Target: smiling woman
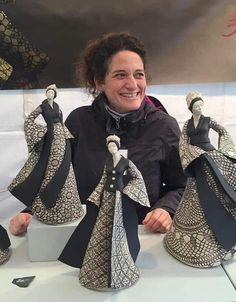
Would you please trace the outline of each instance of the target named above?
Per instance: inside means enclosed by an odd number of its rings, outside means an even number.
[[[102,175],[105,161],[109,154],[105,142],[107,136],[115,134],[120,137],[120,149],[125,149],[129,159],[135,164],[142,175],[145,183],[151,207],[147,209],[139,204],[135,205],[140,223],[144,224],[147,229],[151,231],[166,232],[170,227],[174,213],[181,197],[185,184],[185,178],[180,163],[178,152],[178,146],[180,131],[176,120],[166,113],[158,100],[154,100],[157,108],[145,93],[146,87],[146,51],[140,40],[136,37],[127,33],[108,33],[89,42],[84,50],[76,67],[76,73],[79,78],[80,85],[88,89],[95,97],[91,106],[86,106],[75,109],[68,117],[65,123],[74,138],[71,140],[72,160],[81,202],[89,205],[88,198],[94,190]],[[132,220],[133,212],[129,212],[126,221]]]
[[[74,110],[69,116],[66,123],[75,139],[72,146],[74,167],[81,198],[85,202],[95,187],[102,174],[103,168],[102,164],[108,155],[104,142],[107,135],[118,135],[121,140],[121,149],[126,149],[129,157],[135,164],[143,175],[152,208],[148,210],[141,206],[137,206],[139,222],[145,224],[146,228],[152,231],[166,232],[169,228],[185,183],[185,178],[182,173],[178,153],[178,141],[180,132],[176,121],[161,109],[156,107],[146,95],[146,51],[144,46],[138,38],[128,33],[108,33],[89,42],[81,55],[77,66],[76,73],[80,86],[86,87],[95,97],[92,105]]]

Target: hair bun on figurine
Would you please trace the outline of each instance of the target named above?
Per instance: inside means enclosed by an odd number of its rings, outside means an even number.
[[[117,143],[116,144],[119,149],[120,147],[120,138],[118,136],[114,135],[109,135],[106,139],[106,145],[107,145],[111,142]]]
[[[200,92],[195,91],[188,93],[188,95],[186,97],[186,101],[188,109],[192,112],[192,107],[195,102],[201,100],[203,103],[202,94]]]
[[[58,93],[57,94],[57,89],[56,84],[53,84],[49,85],[46,89],[46,94],[48,90],[52,90],[56,93],[55,94],[54,98],[56,98]]]

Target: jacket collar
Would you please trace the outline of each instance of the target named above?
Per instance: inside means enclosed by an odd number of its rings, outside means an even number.
[[[151,104],[146,102],[144,98],[141,105],[139,109],[131,112],[124,116],[116,117],[113,113],[112,116],[106,108],[107,103],[108,105],[107,99],[104,93],[102,93],[97,96],[93,102],[92,107],[95,113],[95,117],[99,120],[105,124],[106,129],[107,133],[111,134],[115,134],[119,135],[125,132],[136,124],[139,123],[144,123],[146,118],[152,113],[158,110],[155,106]]]

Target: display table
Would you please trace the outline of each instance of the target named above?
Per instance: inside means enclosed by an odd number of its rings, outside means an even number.
[[[225,271],[225,272],[231,281],[236,291],[236,254],[235,254],[233,259],[229,261],[224,263],[223,266],[223,267]]]
[[[232,284],[221,266],[216,268],[208,269],[199,269],[190,267],[180,263],[167,253],[164,248],[162,243],[163,235],[148,232],[141,226],[139,230],[141,245],[141,251],[138,257],[137,264],[140,270],[140,279],[134,286],[120,291],[112,292],[100,292],[87,289],[80,286],[78,278],[79,270],[68,266],[57,261],[49,262],[29,262],[27,250],[27,241],[26,236],[20,237],[10,236],[12,244],[12,254],[10,260],[6,263],[0,266],[0,301],[14,302],[28,301],[41,302],[54,301],[58,302],[63,301],[72,302],[76,301],[97,302],[114,301],[131,302],[143,301],[152,302],[171,302],[175,301],[188,302],[223,302],[236,301],[236,292]],[[21,288],[11,283],[14,278],[29,276],[36,276],[28,288]]]

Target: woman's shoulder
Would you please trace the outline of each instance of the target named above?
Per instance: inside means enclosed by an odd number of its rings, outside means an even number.
[[[155,112],[153,116],[153,119],[162,124],[169,127],[178,127],[178,123],[175,117],[171,116],[171,115],[160,110],[159,110]]]
[[[83,106],[76,108],[70,112],[70,113],[67,118],[67,120],[74,120],[78,118],[79,116],[83,116],[87,113],[88,114],[92,111],[91,106],[92,105],[86,105],[88,106]]]

